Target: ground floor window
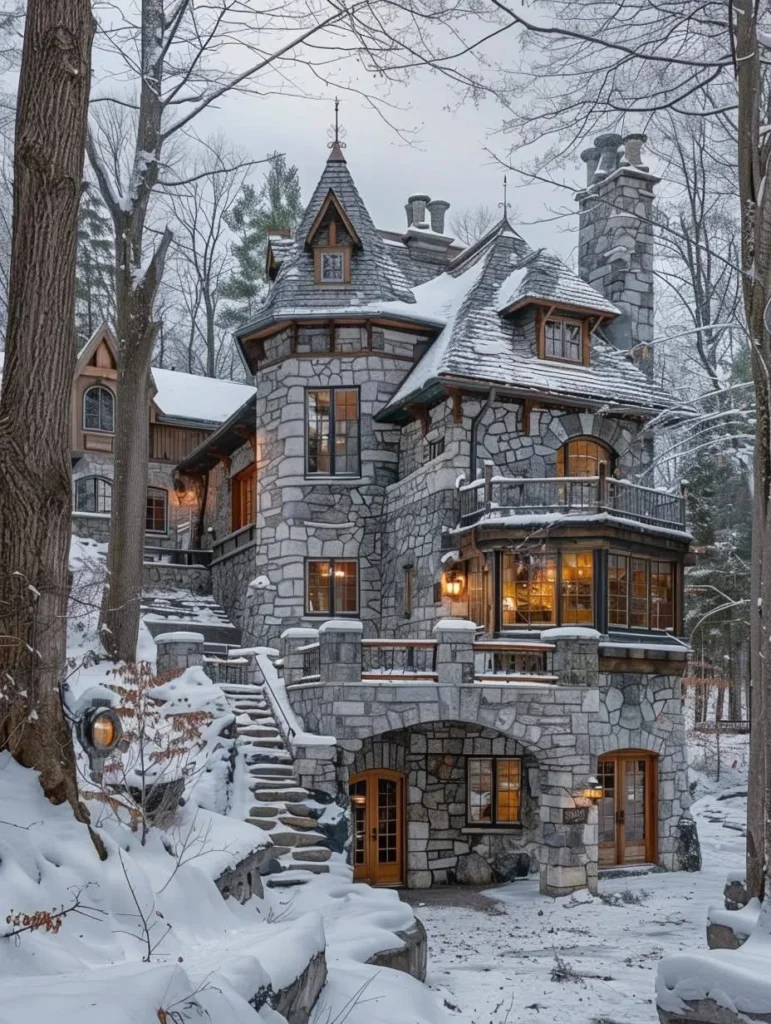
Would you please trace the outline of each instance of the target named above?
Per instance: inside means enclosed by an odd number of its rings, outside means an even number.
[[[521,806],[520,796],[521,788],[521,758],[479,757],[469,757],[467,761],[467,818],[470,825],[509,825],[519,823]]]
[[[92,476],[78,479],[75,485],[75,511],[82,512],[110,514],[111,510],[112,484],[110,480],[100,477]]]
[[[256,466],[252,464],[231,479],[231,529],[236,531],[256,522]]]
[[[320,559],[312,559],[307,561],[306,574],[306,614],[332,616],[358,613],[358,564],[356,560]]]
[[[556,598],[557,560],[555,555],[525,555],[504,553],[502,557],[502,626],[525,625],[556,625]]]
[[[613,627],[665,630],[674,629],[675,607],[675,564],[667,561],[653,560],[612,553],[608,557],[608,624]]]
[[[146,512],[146,532],[167,533],[167,491],[161,488],[149,487],[147,491]]]

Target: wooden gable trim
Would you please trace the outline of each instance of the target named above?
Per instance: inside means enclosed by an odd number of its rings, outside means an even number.
[[[82,375],[94,353],[102,342],[107,346],[117,368],[118,364],[117,342],[111,330],[107,324],[103,324],[93,334],[84,348],[78,356],[74,373],[76,377]]]
[[[330,190],[320,208],[309,230],[305,240],[305,245],[309,247],[313,244],[314,239],[320,228],[324,218],[330,207],[334,206],[336,212],[355,245],[361,247],[361,241],[353,225],[341,204],[332,190]]]
[[[506,316],[528,305],[532,305],[539,309],[563,310],[569,313],[576,313],[598,317],[600,321],[614,319],[618,314],[598,310],[592,307],[574,304],[559,302],[552,300],[540,299],[526,296],[500,311],[500,316]]]

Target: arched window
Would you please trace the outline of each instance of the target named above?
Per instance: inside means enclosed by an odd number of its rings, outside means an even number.
[[[167,529],[167,491],[161,488],[149,487],[147,491],[146,514],[146,532],[165,533]]]
[[[96,431],[110,433],[114,432],[114,395],[108,388],[98,385],[88,388],[84,394],[83,417],[83,426],[85,431]]]
[[[94,476],[79,478],[75,483],[75,511],[84,512],[109,514],[111,509],[112,484],[110,480]]]
[[[565,477],[595,477],[599,475],[599,466],[603,462],[608,475],[612,470],[612,452],[608,446],[592,438],[582,437],[569,440],[557,452],[557,475]]]

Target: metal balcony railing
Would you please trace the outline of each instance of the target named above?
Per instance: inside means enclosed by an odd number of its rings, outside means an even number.
[[[436,681],[436,644],[435,640],[409,639],[379,639],[363,639],[362,644],[362,679],[372,680],[407,679]]]
[[[679,495],[606,476],[604,472],[594,477],[514,478],[493,475],[492,466],[486,465],[484,478],[459,487],[459,517],[461,527],[513,517],[525,517],[531,520],[541,516],[591,516],[605,514],[618,519],[624,519],[671,530],[684,531],[686,527],[684,488]]]

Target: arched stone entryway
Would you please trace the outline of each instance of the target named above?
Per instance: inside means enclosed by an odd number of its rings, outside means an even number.
[[[542,832],[538,802],[541,792],[541,770],[536,756],[517,741],[485,726],[450,721],[415,725],[364,740],[348,766],[352,821],[352,856],[355,871],[374,884],[404,884],[414,888],[458,882],[480,884],[513,880],[539,871]],[[396,826],[385,788],[391,780],[404,779]],[[394,851],[389,836],[395,831],[404,838],[401,850]],[[400,879],[392,879],[393,861],[404,856]]]

